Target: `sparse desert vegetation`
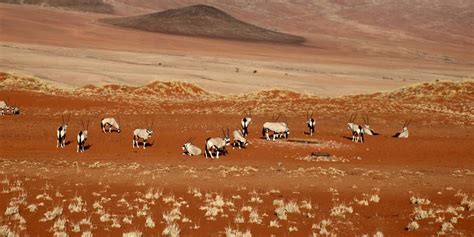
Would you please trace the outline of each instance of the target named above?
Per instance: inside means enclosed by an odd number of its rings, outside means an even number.
[[[238,237],[263,236],[468,236],[474,233],[474,167],[472,147],[474,132],[474,104],[472,12],[474,2],[467,0],[291,1],[222,1],[204,0],[196,7],[188,0],[158,1],[119,0],[0,0],[0,107],[8,112],[0,117],[0,236],[126,236],[221,236]],[[208,137],[217,137],[214,144],[221,153],[220,159],[206,159],[203,155],[185,156],[181,146],[187,140],[202,150]],[[231,131],[247,130],[243,123],[249,126],[244,149],[224,149],[228,139],[219,137],[227,127]],[[133,149],[130,143],[137,127],[149,135],[146,149]],[[86,127],[88,131],[85,153],[76,152],[77,136]],[[410,138],[402,139],[391,137],[409,122]],[[275,132],[276,141],[263,139],[267,128]],[[365,143],[351,142],[355,130]],[[15,116],[8,106],[19,107],[21,112]],[[104,132],[105,125],[114,127],[114,132]],[[273,128],[261,125],[273,121]],[[370,127],[378,133],[372,137]],[[353,121],[361,126],[347,125]]]

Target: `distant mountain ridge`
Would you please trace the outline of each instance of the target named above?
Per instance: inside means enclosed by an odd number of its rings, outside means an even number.
[[[0,3],[21,4],[37,5],[46,6],[57,7],[61,7],[73,10],[89,12],[104,13],[109,14],[114,13],[114,9],[112,5],[106,3],[102,0],[0,0]]]
[[[217,38],[250,41],[260,41],[284,43],[297,44],[305,42],[305,38],[299,36],[277,32],[253,25],[242,21],[214,7],[205,5],[194,5],[182,8],[172,9],[160,12],[130,17],[114,18],[102,19],[103,22],[117,26],[153,32],[193,36]]]

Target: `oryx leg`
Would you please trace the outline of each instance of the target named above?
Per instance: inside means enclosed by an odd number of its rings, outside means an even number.
[[[213,147],[211,147],[208,151],[211,158],[214,159],[214,157],[212,153],[213,153]]]
[[[146,146],[146,141],[147,140],[143,139],[143,149],[147,149],[145,148]]]

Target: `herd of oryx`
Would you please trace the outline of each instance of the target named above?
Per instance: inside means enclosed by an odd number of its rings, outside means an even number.
[[[246,111],[241,121],[241,128],[233,131],[233,142],[231,145],[230,133],[229,129],[222,129],[223,136],[219,137],[210,137],[206,139],[204,149],[204,154],[206,158],[219,158],[220,155],[226,155],[228,152],[226,147],[230,145],[234,148],[244,148],[248,145],[247,138],[249,134],[249,127],[252,122],[252,116],[251,111]],[[370,121],[368,116],[362,116],[363,124],[354,123],[358,114],[352,114],[349,119],[346,127],[352,132],[352,142],[364,143],[364,134],[371,135],[379,135],[370,126]],[[273,117],[272,121],[263,123],[262,136],[267,140],[273,140],[289,137],[290,132],[287,121],[283,122],[278,121],[279,117]],[[136,128],[133,132],[132,148],[139,148],[139,143],[142,144],[143,149],[146,149],[147,141],[153,136],[153,120],[151,125],[144,128]],[[119,122],[119,118],[107,117],[101,119],[100,126],[103,133],[121,132]],[[86,142],[88,138],[89,121],[85,122],[81,120],[82,127],[77,136],[77,152],[84,152],[86,149]],[[70,118],[70,114],[66,120],[62,114],[62,122],[57,131],[57,148],[64,148],[66,145],[66,135]],[[197,146],[191,143],[194,138],[189,138],[182,147],[183,154],[191,156],[197,156],[202,154],[202,150]],[[308,134],[312,137],[315,132],[316,126],[316,121],[313,116],[313,113],[306,113],[306,123],[309,130]],[[1,115],[10,114],[19,114],[20,111],[18,107],[9,107],[4,101],[0,101],[0,108],[2,111]],[[409,134],[408,129],[411,120],[407,120],[403,125],[401,131],[396,133],[393,137],[400,138],[408,138]]]
[[[7,114],[16,115],[20,114],[20,110],[19,107],[15,106],[16,105],[10,106],[5,102],[7,101],[0,101],[0,114],[3,115]]]

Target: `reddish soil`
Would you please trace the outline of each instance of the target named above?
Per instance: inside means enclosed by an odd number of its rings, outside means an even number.
[[[249,229],[254,236],[268,234],[301,236],[321,232],[313,225],[329,219],[332,223],[326,228],[329,232],[345,235],[375,234],[378,230],[386,235],[423,235],[436,234],[444,223],[452,223],[454,229],[444,230],[449,235],[467,235],[472,232],[473,212],[466,203],[462,203],[463,195],[472,201],[474,192],[473,131],[472,110],[467,111],[467,118],[459,111],[440,111],[438,115],[431,117],[429,111],[408,112],[401,117],[390,105],[389,94],[328,99],[310,98],[294,95],[292,112],[286,114],[292,139],[317,139],[319,145],[307,145],[281,140],[274,142],[261,139],[261,124],[272,116],[264,108],[285,105],[285,97],[272,96],[269,100],[263,92],[245,101],[245,105],[254,104],[254,120],[250,130],[250,145],[244,150],[229,150],[229,154],[221,159],[207,160],[203,157],[186,157],[181,154],[181,145],[188,137],[196,137],[194,143],[202,148],[206,137],[220,135],[220,127],[238,128],[241,115],[232,103],[236,98],[220,98],[221,104],[217,104],[211,95],[205,94],[195,99],[146,101],[137,104],[133,102],[133,91],[119,103],[105,97],[94,95],[81,98],[75,94],[51,95],[59,91],[39,92],[30,89],[18,91],[0,91],[0,98],[12,98],[23,110],[20,116],[3,116],[0,122],[2,188],[0,210],[6,210],[9,200],[27,194],[25,202],[19,204],[19,214],[26,220],[24,224],[5,214],[1,223],[23,234],[44,235],[64,231],[74,235],[73,225],[84,218],[91,217],[92,226],[81,225],[79,233],[90,229],[94,235],[118,235],[124,232],[139,231],[148,236],[159,236],[166,227],[162,214],[180,205],[181,218],[172,222],[179,225],[182,236],[223,236],[226,226],[243,231]],[[366,102],[373,99],[380,110],[371,113],[372,125],[381,135],[372,137],[368,135],[364,144],[355,144],[347,138],[350,134],[345,127],[349,107],[355,102]],[[145,150],[130,147],[132,130],[136,127],[144,126],[154,118],[155,137],[151,139],[152,145]],[[277,219],[273,200],[295,201],[300,205],[298,213],[288,213],[287,220],[279,220],[280,228],[269,227],[269,222]],[[305,134],[305,113],[308,101],[322,107],[331,106],[323,113],[316,111],[317,133],[311,138]],[[215,220],[206,220],[205,193],[211,199],[218,195],[233,203],[235,207],[224,205],[222,213],[218,213]],[[68,144],[65,149],[56,148],[55,133],[63,112],[73,114],[68,129]],[[75,135],[80,130],[80,119],[90,120],[88,147],[85,153],[76,153]],[[99,127],[100,118],[106,115],[120,115],[122,133],[103,134]],[[450,97],[459,101],[472,100],[472,91],[462,89],[470,88],[472,83],[446,83],[443,87],[447,91],[456,91]],[[409,97],[411,91],[417,91],[419,96],[437,88],[437,84],[431,84],[390,93],[399,96],[406,95],[414,106],[421,99]],[[397,139],[390,137],[408,116],[413,119],[409,139]],[[404,230],[408,223],[417,218],[414,212],[419,207],[436,213],[417,221],[421,228],[412,232]],[[328,152],[334,156],[335,161],[307,161],[301,159],[316,151]],[[342,203],[353,208],[351,213],[346,213],[344,217],[331,215],[331,209]],[[50,211],[55,207],[63,207],[62,214],[48,221],[38,222],[46,211]],[[68,209],[75,196],[83,198],[85,210],[75,213]],[[249,213],[240,209],[245,206],[252,206],[262,219],[262,223],[251,223]],[[376,194],[381,198],[379,202],[368,202],[368,207],[357,202]],[[410,204],[411,196],[429,199],[431,204]],[[61,218],[67,219],[64,230],[52,227]],[[146,216],[151,216],[156,225],[153,229],[145,227]],[[145,194],[151,189],[162,192],[154,200]],[[136,213],[145,203],[150,208],[143,217]],[[26,206],[43,202],[36,212],[30,212]],[[312,210],[305,210],[302,204],[304,200],[312,202]],[[235,223],[234,219],[240,212],[244,217],[244,223]],[[107,219],[106,212],[110,215],[109,219],[119,219],[120,228]],[[203,196],[199,198],[189,191],[198,188]],[[133,224],[123,223],[124,216],[132,217]],[[409,103],[403,103],[401,111],[409,110]],[[52,200],[42,200],[42,193],[48,194]],[[211,115],[206,112],[212,106],[216,114]],[[122,198],[129,202],[130,208],[125,207]],[[167,199],[172,193],[176,200]],[[183,221],[184,217],[190,218],[191,222]],[[231,199],[237,195],[242,199]],[[458,209],[454,213],[450,207]]]
[[[166,227],[179,226],[181,236],[232,236],[226,229],[249,231],[254,236],[306,236],[310,235],[371,236],[379,232],[387,236],[427,236],[431,235],[468,236],[474,234],[474,110],[472,1],[466,0],[306,1],[209,1],[201,2],[212,5],[238,18],[267,29],[303,36],[308,40],[300,46],[189,37],[139,31],[111,26],[97,21],[110,15],[70,11],[54,8],[0,4],[0,72],[16,72],[31,79],[0,73],[0,98],[21,108],[22,114],[0,116],[0,235],[25,236],[91,236],[116,236],[133,231],[148,236],[166,235]],[[229,154],[221,159],[206,159],[202,156],[186,157],[181,154],[181,144],[191,137],[196,137],[193,142],[202,148],[206,137],[220,135],[223,127],[238,128],[244,109],[253,110],[248,149],[229,150]],[[117,0],[108,2],[120,16],[140,15],[195,4],[189,0]],[[290,139],[305,140],[317,144],[304,144],[288,140],[268,141],[261,138],[261,125],[279,113],[290,126]],[[371,116],[371,127],[382,135],[367,136],[364,144],[352,143],[346,123],[350,113],[357,112]],[[149,125],[152,120],[155,133],[147,150],[131,147],[133,129]],[[63,114],[72,114],[67,135],[68,144],[64,149],[56,148],[55,135]],[[120,116],[122,133],[103,134],[98,123],[103,116]],[[75,137],[81,128],[81,120],[90,121],[88,147],[84,153],[76,153]],[[305,134],[305,114],[313,110],[317,122],[316,133],[312,138]],[[391,138],[406,119],[412,119],[409,139]],[[301,89],[308,86],[317,87],[327,93],[327,98],[311,96]],[[213,91],[199,83],[214,84],[213,77],[225,78]],[[330,158],[314,158],[309,155],[317,151],[331,153]],[[61,82],[70,82],[74,86],[60,89]],[[257,85],[265,88],[242,94]],[[289,91],[292,85],[300,85],[299,90]],[[376,92],[358,95],[353,91]],[[229,96],[230,89],[240,92]],[[281,86],[272,89],[277,80]]]

